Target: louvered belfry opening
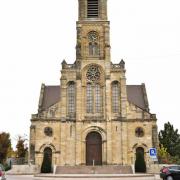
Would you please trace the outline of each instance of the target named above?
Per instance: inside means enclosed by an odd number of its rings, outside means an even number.
[[[97,18],[99,15],[99,2],[98,1],[100,0],[88,0],[88,4],[86,5],[88,5],[87,10],[87,17],[90,18]]]

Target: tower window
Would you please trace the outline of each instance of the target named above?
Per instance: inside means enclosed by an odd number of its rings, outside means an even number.
[[[90,31],[88,35],[89,45],[89,55],[92,56],[98,56],[99,54],[99,47],[98,43],[99,37],[97,32],[93,31],[91,31],[91,33]]]
[[[89,45],[89,55],[92,56],[98,56],[99,54],[98,44],[95,42],[90,42]]]
[[[99,5],[98,0],[88,0],[87,3],[87,17],[90,18],[97,18],[99,14]]]

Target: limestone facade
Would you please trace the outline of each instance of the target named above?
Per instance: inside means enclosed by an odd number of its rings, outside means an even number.
[[[63,166],[68,165],[72,166],[79,165],[87,165],[87,136],[92,132],[99,134],[101,137],[101,153],[97,152],[97,156],[101,156],[102,165],[129,165],[134,164],[136,156],[136,149],[139,147],[143,148],[146,162],[150,161],[148,153],[149,148],[157,146],[157,134],[156,115],[150,113],[145,85],[126,85],[126,73],[124,60],[122,60],[117,64],[111,63],[110,38],[110,24],[107,18],[107,0],[97,0],[97,2],[92,0],[79,0],[79,19],[77,22],[77,34],[76,57],[74,64],[69,64],[64,60],[62,63],[62,68],[60,80],[60,85],[56,86],[48,86],[42,84],[37,115],[33,114],[31,119],[30,136],[30,161],[35,164],[41,166],[43,159],[45,149],[50,148],[52,152],[52,165],[59,165]],[[94,3],[98,10],[93,10],[90,3]]]

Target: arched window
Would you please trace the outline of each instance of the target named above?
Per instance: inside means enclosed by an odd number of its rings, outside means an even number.
[[[89,55],[92,56],[98,56],[99,55],[99,51],[98,44],[95,42],[90,42],[89,45]]]
[[[93,113],[93,91],[92,84],[88,83],[87,86],[87,93],[86,91],[87,97],[87,101],[86,99],[87,103],[86,102],[87,106],[87,108],[86,106],[87,110],[87,113]]]
[[[68,106],[68,113],[71,114],[75,113],[75,90],[76,92],[75,87],[75,83],[74,82],[70,82],[68,85],[67,91],[68,99],[68,104],[67,102]]]
[[[96,84],[95,87],[95,111],[96,113],[100,113],[102,111],[102,107],[101,94],[101,88],[99,84]]]
[[[120,90],[119,83],[116,81],[112,83],[112,111],[115,113],[119,112],[120,108]]]
[[[88,83],[87,86],[87,104],[86,102],[87,106],[87,113],[101,113],[102,111],[102,99],[101,88],[99,84],[94,84],[96,85]]]
[[[90,18],[97,18],[99,15],[99,1],[97,0],[87,0],[87,17]]]
[[[92,57],[93,53],[93,45],[91,41],[89,44],[89,55],[91,55]]]
[[[86,95],[86,112],[89,113],[102,113],[103,107],[102,109],[103,95],[103,90],[101,85],[100,84],[101,76],[101,72],[98,66],[94,64],[92,66],[91,64],[87,70],[86,75],[87,80]]]

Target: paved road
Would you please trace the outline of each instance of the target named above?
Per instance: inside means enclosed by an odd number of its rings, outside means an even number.
[[[69,180],[97,180],[97,178],[59,178],[61,179],[57,178],[53,178],[55,179],[49,178],[35,178],[32,176],[26,176],[22,175],[22,176],[7,175],[7,180],[40,180],[44,179],[51,180],[66,180],[64,179]],[[133,177],[129,178],[131,177],[119,178],[98,178],[98,180],[160,180],[158,176],[156,178],[146,177],[137,177],[131,178]]]

